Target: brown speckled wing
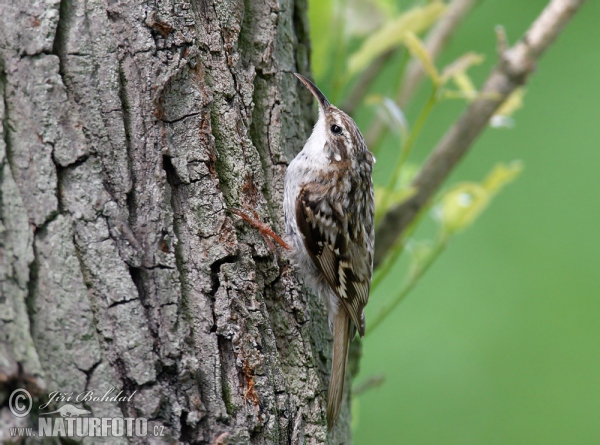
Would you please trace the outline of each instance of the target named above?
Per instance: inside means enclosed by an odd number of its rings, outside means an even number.
[[[360,335],[364,335],[363,309],[367,303],[370,287],[372,256],[368,249],[369,235],[362,222],[363,218],[355,213],[346,211],[341,207],[340,200],[333,201],[328,194],[332,187],[317,183],[310,183],[303,186],[296,201],[296,219],[299,230],[303,237],[305,246],[313,262],[336,295],[357,328]],[[360,206],[369,212],[371,206]]]

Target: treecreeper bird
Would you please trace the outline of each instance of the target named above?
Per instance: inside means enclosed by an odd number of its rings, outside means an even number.
[[[289,255],[303,276],[306,284],[325,301],[328,311],[329,325],[333,335],[333,357],[327,404],[327,418],[330,429],[338,418],[343,395],[349,343],[357,331],[362,338],[365,332],[364,309],[368,301],[372,273],[374,242],[374,195],[372,181],[374,157],[367,147],[362,135],[353,119],[330,103],[322,92],[304,76],[295,74],[317,99],[319,109],[318,120],[302,151],[289,164],[285,177],[284,205],[286,240],[291,247]]]

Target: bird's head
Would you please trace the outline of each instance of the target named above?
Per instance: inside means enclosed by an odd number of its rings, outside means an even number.
[[[309,80],[305,76],[295,73],[298,78],[309,90],[317,100],[319,111],[319,116],[311,137],[315,142],[323,145],[322,149],[332,162],[337,162],[350,160],[367,152],[367,148],[363,137],[358,127],[352,118],[342,111],[330,103],[323,93]]]

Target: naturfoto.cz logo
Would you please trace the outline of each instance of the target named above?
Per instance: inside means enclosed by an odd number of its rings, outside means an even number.
[[[164,425],[152,425],[149,431],[147,418],[99,417],[93,417],[91,411],[76,406],[70,403],[66,403],[54,411],[42,412],[51,403],[57,401],[74,401],[117,402],[130,401],[133,396],[125,397],[120,393],[111,397],[114,387],[102,396],[95,396],[91,390],[73,397],[72,393],[62,393],[56,392],[50,394],[50,401],[39,406],[40,411],[37,421],[37,429],[33,427],[9,427],[10,437],[131,437],[164,436]],[[16,389],[9,398],[9,409],[15,417],[22,418],[28,415],[32,409],[33,401],[29,392],[24,389]]]

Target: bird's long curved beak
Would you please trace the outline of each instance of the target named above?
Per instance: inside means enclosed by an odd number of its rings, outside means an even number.
[[[317,100],[319,106],[324,113],[326,112],[330,105],[330,103],[323,93],[307,78],[295,72],[295,75],[309,90]]]

